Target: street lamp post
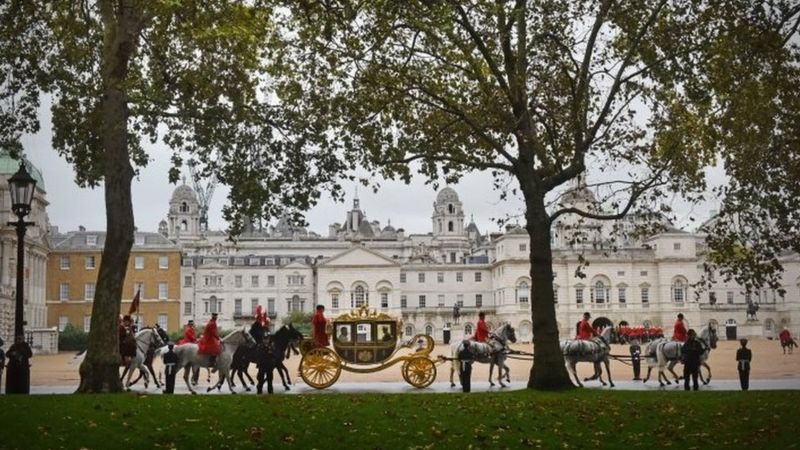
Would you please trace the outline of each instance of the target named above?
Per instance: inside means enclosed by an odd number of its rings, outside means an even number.
[[[9,360],[7,369],[6,394],[30,394],[30,365],[29,361],[32,356],[32,352],[24,337],[24,239],[27,226],[34,224],[23,220],[30,213],[36,182],[27,171],[24,162],[21,162],[19,169],[9,180],[12,210],[19,220],[7,223],[16,228],[17,238],[17,262],[15,319],[14,342],[7,353]]]

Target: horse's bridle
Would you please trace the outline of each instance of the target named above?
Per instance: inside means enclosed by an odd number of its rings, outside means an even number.
[[[145,356],[151,348],[154,350],[158,347],[156,343],[156,339],[161,340],[156,331],[152,329],[148,328],[151,332],[153,337],[151,337],[149,342],[147,342],[145,347],[143,350],[140,346],[140,344],[145,344],[145,343],[140,341],[136,336],[135,338],[137,345],[137,350],[142,352]]]

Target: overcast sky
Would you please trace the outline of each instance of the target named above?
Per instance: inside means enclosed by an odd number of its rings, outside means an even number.
[[[73,168],[52,149],[52,133],[48,104],[40,112],[41,131],[22,140],[27,157],[43,172],[49,204],[48,213],[51,225],[58,226],[61,232],[75,230],[81,225],[91,230],[105,230],[105,211],[102,187],[95,189],[82,189],[75,184]],[[417,176],[409,186],[399,182],[384,182],[378,194],[359,186],[358,193],[362,209],[370,220],[378,220],[384,227],[389,219],[395,228],[404,228],[407,233],[426,233],[431,231],[432,206],[436,195],[432,185],[426,185],[423,178]],[[166,218],[169,199],[176,186],[168,183],[169,151],[161,146],[149,146],[151,162],[134,181],[132,189],[135,220],[137,228],[144,231],[156,231],[160,220]],[[523,202],[518,198],[500,202],[498,193],[492,189],[492,181],[489,173],[475,173],[465,177],[458,185],[452,185],[462,201],[468,224],[471,214],[482,233],[500,230],[494,219],[512,216],[511,222],[522,222]],[[333,202],[327,194],[306,216],[310,230],[326,236],[328,224],[345,221],[345,212],[351,208],[355,184],[349,183],[346,204]],[[710,211],[716,207],[714,201],[692,206],[679,201],[672,206],[677,209],[677,225],[692,230],[699,222],[708,218]],[[212,200],[209,212],[210,228],[223,231],[227,225],[221,215],[221,210],[227,199],[226,186],[218,186]],[[722,169],[717,168],[707,171],[710,183],[718,184],[724,177]],[[594,181],[590,172],[589,181]]]

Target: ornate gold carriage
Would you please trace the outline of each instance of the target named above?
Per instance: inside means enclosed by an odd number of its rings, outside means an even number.
[[[401,372],[405,381],[418,388],[428,387],[435,379],[437,371],[430,354],[434,347],[433,339],[426,335],[417,335],[401,344],[402,321],[387,314],[370,310],[365,306],[356,310],[340,315],[333,320],[327,330],[332,342],[332,347],[317,347],[312,340],[304,340],[301,346],[300,374],[306,384],[318,389],[323,389],[331,386],[338,380],[342,370],[357,373],[370,373],[382,370],[401,362]],[[397,353],[404,349],[410,350],[402,356]]]

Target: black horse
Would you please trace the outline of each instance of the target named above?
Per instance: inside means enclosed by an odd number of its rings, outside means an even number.
[[[285,389],[290,390],[283,377],[282,371],[289,372],[282,363],[288,351],[290,346],[298,342],[303,338],[302,334],[291,325],[281,327],[281,328],[261,345],[256,346],[256,363],[258,368],[257,381],[258,379],[257,390],[258,395],[262,393],[264,383],[267,382],[267,390],[269,394],[273,394],[273,371],[277,368],[282,379]]]

